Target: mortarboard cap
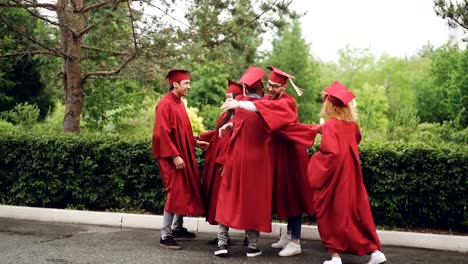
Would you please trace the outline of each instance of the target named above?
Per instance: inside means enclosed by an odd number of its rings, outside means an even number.
[[[335,81],[323,91],[320,93],[333,97],[329,99],[333,104],[338,105],[338,103],[345,105],[347,105],[351,100],[355,98],[355,95],[347,88],[339,82]]]
[[[166,78],[169,82],[169,85],[172,85],[174,81],[175,82],[179,82],[183,80],[190,80],[190,78],[189,71],[180,69],[172,69],[167,73]]]
[[[228,87],[226,92],[229,93],[234,93],[239,95],[243,94],[242,87],[241,85],[229,79],[228,80]]]
[[[295,79],[295,77],[280,70],[271,66],[268,66],[267,69],[271,70],[271,73],[269,77],[269,80],[276,83],[284,85],[285,84],[286,84],[288,79]]]
[[[268,65],[267,69],[271,70],[271,74],[270,74],[269,79],[270,81],[283,85],[286,85],[288,78],[297,93],[300,97],[303,93],[303,89],[295,85],[292,79],[295,79],[295,77],[278,69]]]
[[[255,84],[261,81],[261,80],[266,74],[261,68],[253,66],[250,66],[239,80],[238,83],[246,85],[247,87],[251,87]]]

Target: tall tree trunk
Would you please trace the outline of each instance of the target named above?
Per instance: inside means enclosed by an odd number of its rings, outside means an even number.
[[[64,132],[69,132],[80,133],[80,120],[84,102],[83,87],[81,72],[81,36],[77,36],[73,33],[80,32],[84,27],[84,20],[83,13],[81,12],[74,13],[67,10],[67,0],[58,0],[58,8],[57,13],[60,24],[60,32],[63,51],[67,56],[64,61],[63,68],[63,78],[65,98]],[[69,9],[80,10],[83,6],[83,0],[73,0],[73,7],[69,7]]]

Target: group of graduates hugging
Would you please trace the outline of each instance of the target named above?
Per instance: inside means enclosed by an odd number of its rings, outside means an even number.
[[[337,80],[322,92],[323,96],[321,116],[326,120],[320,125],[299,123],[297,107],[294,97],[286,92],[289,82],[300,96],[302,90],[293,83],[294,76],[273,67],[267,67],[271,72],[266,83],[262,82],[266,74],[262,68],[250,66],[237,82],[229,80],[226,92],[226,100],[221,107],[223,111],[217,122],[215,130],[194,136],[182,97],[187,96],[191,88],[189,71],[177,69],[169,71],[166,77],[171,89],[158,101],[152,139],[153,155],[157,162],[167,196],[164,210],[160,246],[169,249],[182,249],[176,240],[180,238],[188,239],[195,238],[195,234],[183,227],[183,216],[205,216],[209,224],[218,225],[218,234],[214,241],[217,247],[214,254],[219,257],[228,257],[229,245],[229,227],[245,231],[246,257],[256,257],[263,253],[256,245],[260,232],[272,232],[272,215],[276,214],[280,220],[287,220],[287,232],[271,247],[281,249],[278,254],[284,257],[301,254],[301,226],[303,213],[315,217],[321,240],[332,257],[323,264],[342,264],[340,254],[372,255],[368,264],[377,264],[386,262],[375,227],[366,189],[363,182],[358,148],[361,138],[356,115],[355,95]],[[205,160],[201,176],[197,167],[195,146],[205,150]],[[307,148],[314,144],[317,133],[321,134],[320,150],[308,157]]]

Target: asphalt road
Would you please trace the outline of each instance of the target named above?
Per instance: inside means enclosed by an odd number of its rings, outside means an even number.
[[[248,259],[245,255],[245,248],[241,245],[242,237],[236,236],[232,237],[233,244],[230,249],[229,257],[224,259],[213,256],[215,247],[205,243],[216,236],[214,234],[198,233],[197,239],[192,241],[182,241],[183,250],[175,251],[159,248],[160,231],[139,229],[124,229],[86,225],[77,225],[29,221],[0,218],[0,264],[20,264],[24,263],[39,264],[61,263],[65,264],[74,263],[133,263],[144,264],[148,263],[179,264],[204,263],[296,263],[319,264],[330,258],[320,241],[302,240],[302,254],[294,257],[279,257],[276,250],[268,246],[277,239],[261,237],[259,241],[259,246],[263,251],[263,256]],[[384,246],[383,250],[388,260],[386,264],[468,264],[468,253],[462,253],[388,246]],[[343,264],[366,264],[370,256],[361,257],[350,255],[343,255]]]

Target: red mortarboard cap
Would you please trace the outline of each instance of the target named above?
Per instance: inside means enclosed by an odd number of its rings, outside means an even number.
[[[295,77],[280,70],[271,66],[267,67],[265,67],[272,71],[269,77],[269,80],[276,83],[281,84],[283,85],[287,83],[288,78],[293,79],[295,79]]]
[[[190,80],[190,78],[189,71],[180,69],[172,69],[167,73],[166,78],[169,82],[169,85],[172,85],[174,81],[175,82],[179,82],[183,80]]]
[[[321,93],[326,95],[331,96],[339,100],[342,104],[347,105],[351,100],[355,98],[355,95],[347,88],[339,82],[335,81],[328,87],[323,91]],[[330,98],[332,103],[334,103],[332,98]]]
[[[226,92],[229,93],[234,93],[239,95],[243,94],[242,87],[241,85],[229,79],[228,80],[228,87]]]
[[[253,66],[250,66],[246,71],[243,76],[239,79],[238,83],[240,84],[244,84],[248,87],[251,87],[262,79],[266,74],[261,68]]]

